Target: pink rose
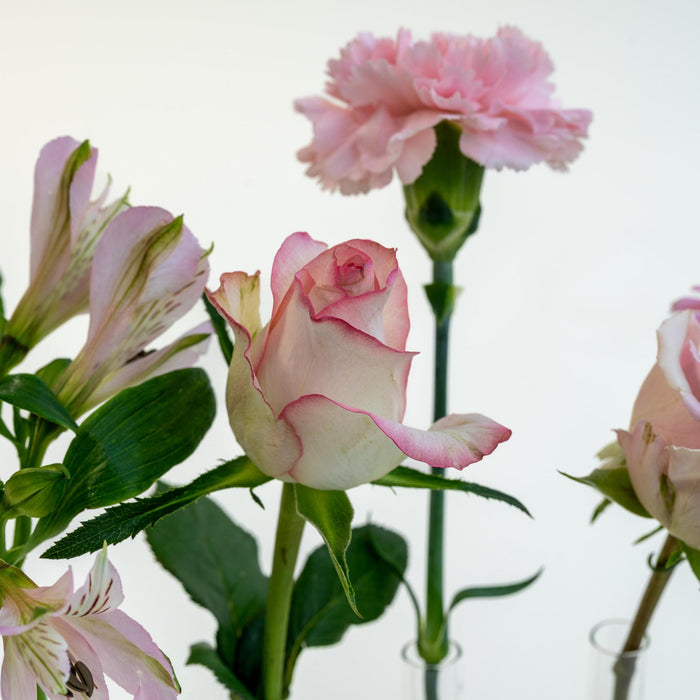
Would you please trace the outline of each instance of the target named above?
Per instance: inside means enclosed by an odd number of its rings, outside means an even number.
[[[634,406],[630,432],[618,430],[618,439],[624,451],[631,481],[641,504],[672,534],[692,547],[700,549],[700,352],[700,321],[694,311],[678,312],[664,322],[658,332],[658,359],[642,386]]]
[[[311,144],[297,153],[300,160],[310,164],[306,174],[319,178],[323,188],[350,194],[388,185],[394,168],[403,184],[415,182],[437,145],[433,127],[445,119],[454,123],[461,129],[460,152],[487,168],[524,170],[536,163],[546,162],[553,168],[562,169],[579,154],[592,114],[587,110],[562,110],[552,98],[554,87],[547,79],[554,67],[540,44],[528,39],[516,28],[504,27],[491,39],[434,33],[430,41],[413,42],[409,31],[401,30],[395,40],[362,33],[342,50],[340,59],[328,62],[327,97],[311,97],[297,100],[294,107],[313,122],[314,137]]]
[[[222,275],[220,288],[209,297],[234,330],[235,340],[227,387],[227,405],[230,422],[237,440],[256,465],[269,476],[321,489],[346,489],[382,477],[408,456],[435,466],[462,468],[482,458],[510,436],[510,430],[479,414],[452,415],[438,421],[428,432],[401,425],[405,409],[406,383],[413,353],[404,351],[409,327],[405,282],[397,264],[395,252],[369,240],[353,240],[329,249],[325,244],[312,240],[306,233],[295,233],[285,241],[275,257],[271,277],[273,308],[270,322],[262,329],[259,316],[259,273],[251,276],[239,271]]]

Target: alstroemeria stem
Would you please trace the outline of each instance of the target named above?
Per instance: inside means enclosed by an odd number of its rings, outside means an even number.
[[[445,616],[443,588],[444,512],[444,490],[434,490],[430,492],[428,528],[426,607],[426,616],[419,640],[419,653],[428,663],[436,664],[446,656],[448,650],[447,627]],[[435,332],[434,397],[434,420],[444,417],[447,411],[448,344],[451,312],[444,313],[434,308],[436,321]],[[433,262],[433,285],[452,285],[453,266],[451,262]],[[443,476],[443,470],[432,468],[433,475]]]
[[[282,492],[276,537],[273,564],[269,585],[266,609],[263,649],[263,679],[265,700],[282,700],[288,694],[283,682],[287,634],[295,567],[300,543],[305,521],[297,513],[293,483],[284,483]]]
[[[613,700],[627,700],[631,683],[635,670],[636,658],[626,658],[622,655],[629,652],[638,650],[660,598],[670,578],[673,568],[665,568],[679,546],[679,541],[669,534],[662,547],[633,622],[627,639],[619,657],[613,668],[616,677],[614,695]]]

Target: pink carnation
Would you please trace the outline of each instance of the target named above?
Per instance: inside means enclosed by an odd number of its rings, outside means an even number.
[[[592,115],[588,110],[561,110],[552,99],[554,87],[547,79],[554,67],[541,45],[526,38],[517,28],[504,27],[491,39],[434,33],[430,41],[413,42],[409,31],[400,30],[395,40],[362,33],[342,50],[340,59],[328,61],[327,96],[298,99],[294,107],[313,121],[314,141],[297,153],[300,160],[310,164],[306,174],[319,178],[323,188],[353,194],[389,184],[394,167],[403,184],[414,182],[434,151],[436,139],[433,127],[445,119],[461,127],[460,151],[484,167],[522,170],[543,161],[556,169],[562,169],[580,153]]]

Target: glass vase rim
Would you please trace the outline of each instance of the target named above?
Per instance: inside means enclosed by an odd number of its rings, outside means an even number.
[[[645,632],[642,638],[639,648],[635,650],[621,652],[618,650],[610,649],[603,645],[596,639],[596,635],[601,629],[615,625],[629,628],[632,623],[628,618],[607,618],[595,624],[591,629],[589,635],[589,641],[592,647],[601,654],[616,658],[630,658],[637,657],[644,653],[648,648],[651,642],[649,635]]]
[[[404,644],[401,649],[400,655],[402,660],[409,665],[415,668],[424,669],[443,669],[447,667],[452,666],[459,662],[463,654],[462,646],[457,642],[453,640],[448,640],[448,653],[439,663],[427,663],[418,653],[418,640],[413,640]]]

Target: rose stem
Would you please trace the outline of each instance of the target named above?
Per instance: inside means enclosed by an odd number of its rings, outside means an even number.
[[[430,494],[428,532],[426,607],[426,619],[419,640],[419,652],[428,663],[435,664],[445,657],[448,649],[447,628],[444,609],[443,586],[444,512],[444,490],[432,490]],[[441,319],[436,312],[435,319],[434,410],[433,419],[437,420],[445,416],[447,411],[448,341],[451,314],[444,314]],[[437,262],[433,262],[433,283],[448,285],[452,285],[453,271],[452,262]],[[426,698],[436,698],[435,687],[435,672],[426,671]],[[432,474],[443,477],[443,469],[433,468]]]
[[[283,686],[283,677],[289,616],[294,578],[294,571],[305,521],[297,514],[293,483],[283,483],[273,561],[267,600],[263,644],[263,670],[264,696],[265,700],[283,700],[288,692]]]
[[[630,686],[635,669],[636,657],[625,658],[623,654],[638,650],[660,598],[670,578],[673,568],[665,568],[671,558],[679,546],[679,542],[670,533],[665,540],[642,598],[625,644],[613,668],[616,677],[614,695],[614,700],[627,700]]]

